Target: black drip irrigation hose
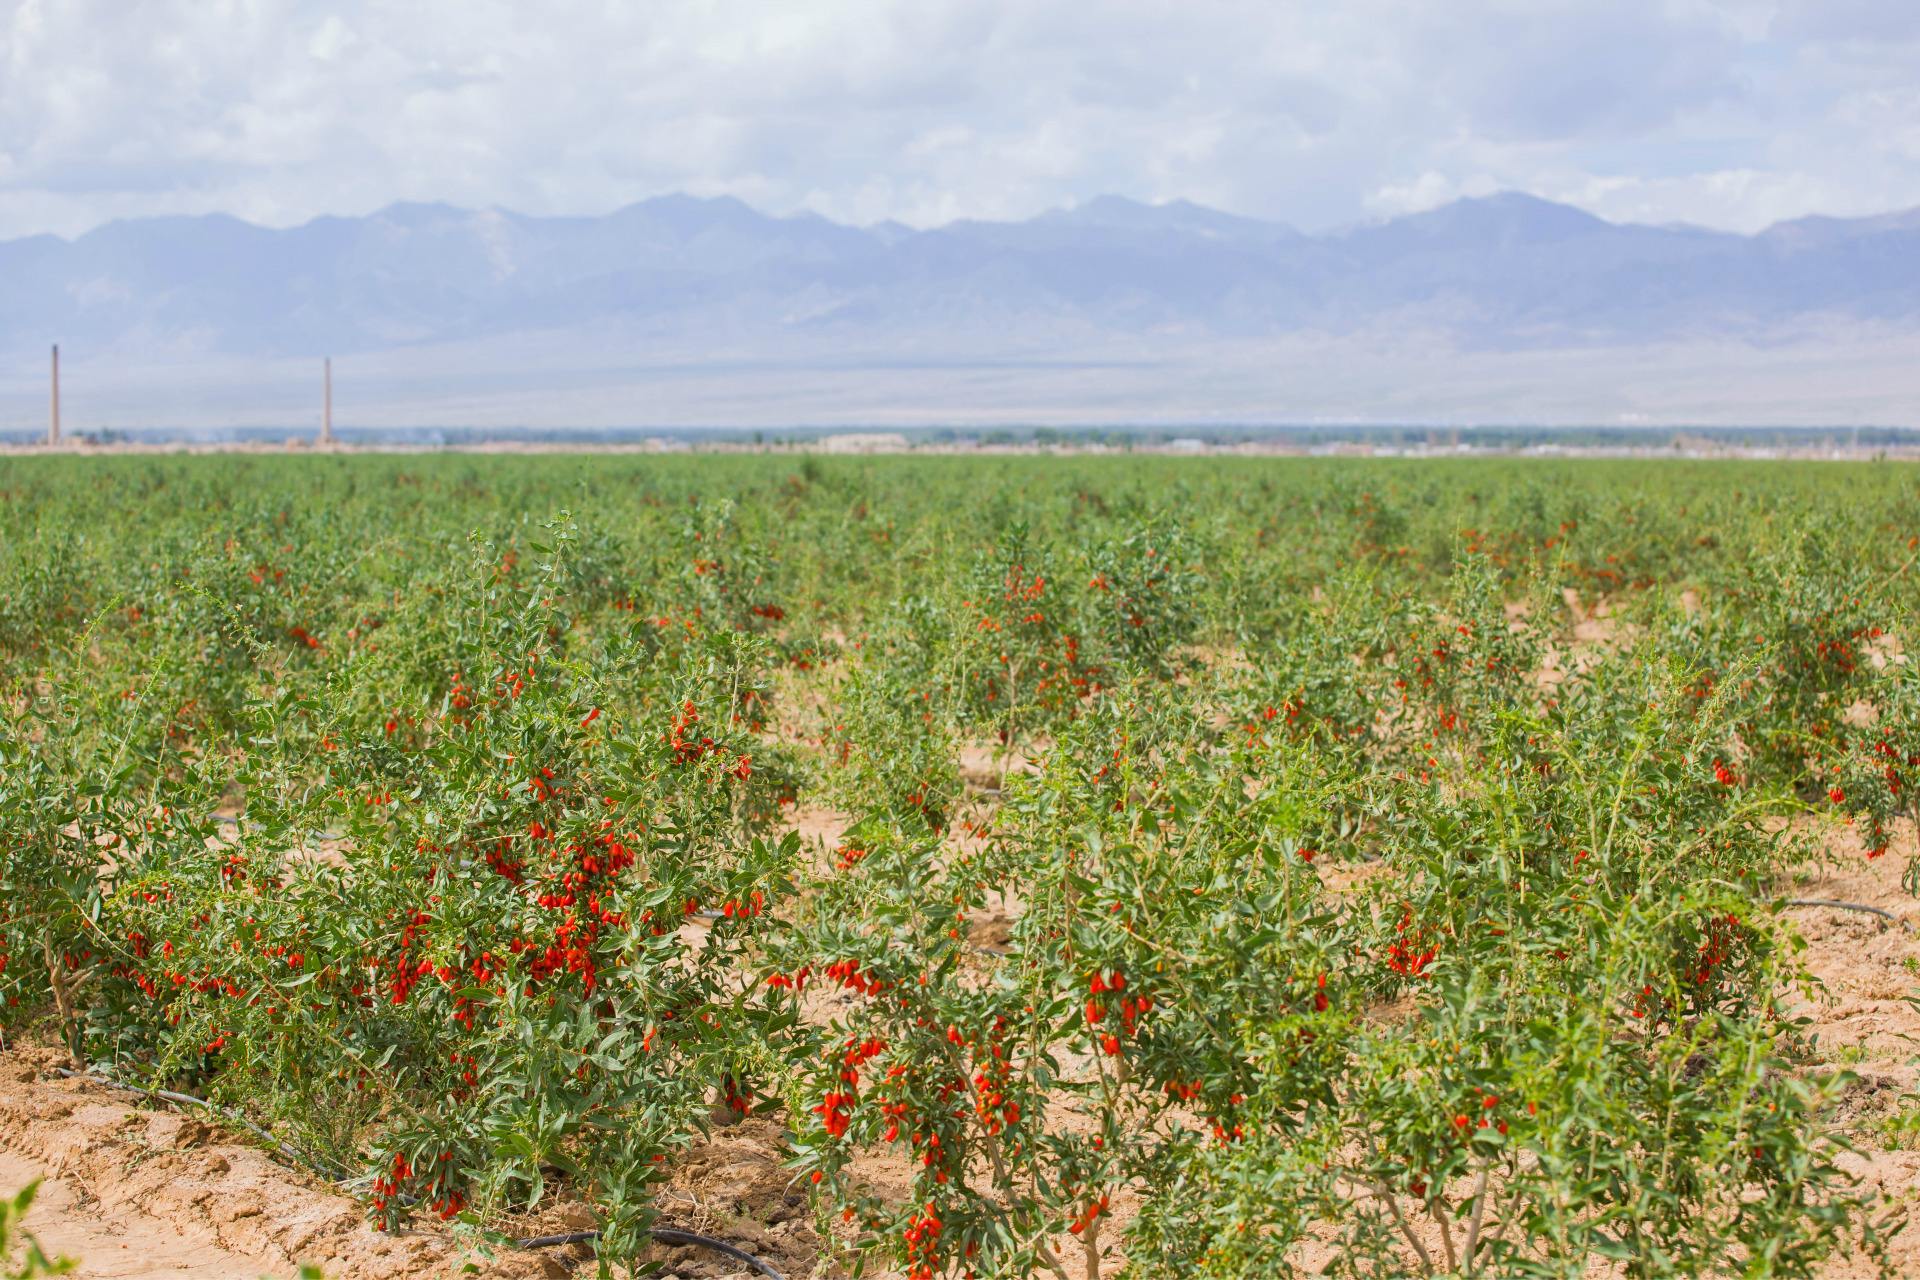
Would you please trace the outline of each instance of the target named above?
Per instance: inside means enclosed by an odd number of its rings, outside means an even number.
[[[1900,917],[1887,910],[1874,906],[1837,900],[1819,899],[1792,899],[1785,904],[1790,907],[1813,907],[1846,910],[1869,914],[1888,920],[1911,932],[1913,927]]]
[[[131,1093],[180,1105],[201,1108],[222,1119],[241,1126],[270,1144],[275,1152],[291,1162],[323,1174],[315,1159],[288,1146],[268,1131],[243,1117],[203,1099],[181,1093],[133,1085],[92,1073],[56,1067],[53,1073],[64,1078],[82,1080]],[[694,1246],[718,1252],[747,1265],[772,1280],[785,1280],[784,1276],[770,1264],[727,1242],[695,1233],[671,1228],[653,1228],[649,1234],[655,1242],[671,1246]],[[592,1242],[599,1238],[599,1231],[579,1231],[517,1240],[513,1242],[517,1249],[534,1249]]]
[[[727,1242],[695,1233],[669,1228],[653,1228],[649,1234],[655,1242],[671,1246],[695,1246],[718,1252],[744,1264],[772,1280],[785,1280],[784,1276],[767,1262]],[[527,1249],[553,1247],[597,1241],[600,1233],[596,1231],[578,1231],[555,1235],[536,1237],[514,1241],[517,1248]]]

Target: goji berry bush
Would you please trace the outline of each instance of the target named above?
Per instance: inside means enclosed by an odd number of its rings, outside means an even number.
[[[77,1064],[213,1099],[363,1195],[370,1218],[492,1238],[557,1196],[592,1205],[605,1271],[642,1257],[662,1183],[709,1126],[747,1112],[783,1121],[777,1156],[817,1209],[820,1275],[891,1268],[907,1276],[1811,1275],[1840,1253],[1873,1260],[1891,1224],[1828,1122],[1847,1079],[1814,1068],[1783,876],[1827,846],[1909,858],[1920,807],[1920,472],[1897,465],[1069,458],[824,459],[772,456],[6,459],[0,485],[0,1026],[54,1037]]]

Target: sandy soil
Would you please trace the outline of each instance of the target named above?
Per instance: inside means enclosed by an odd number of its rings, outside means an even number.
[[[328,1280],[415,1280],[464,1274],[484,1280],[552,1280],[593,1273],[588,1248],[506,1253],[491,1259],[453,1236],[428,1230],[387,1236],[367,1226],[358,1202],[190,1114],[127,1104],[126,1095],[92,1083],[49,1076],[56,1055],[46,1049],[18,1047],[0,1054],[0,1187],[10,1192],[36,1179],[45,1180],[25,1224],[48,1251],[79,1259],[76,1276],[133,1280],[293,1277],[302,1263],[320,1266]],[[765,1259],[790,1277],[808,1276],[819,1251],[806,1201],[779,1163],[781,1121],[754,1116],[694,1146],[661,1194],[662,1223],[726,1240]],[[726,1280],[755,1274],[741,1264],[706,1250],[684,1247],[655,1250],[666,1275]],[[516,1232],[553,1233],[591,1227],[591,1215],[579,1204],[559,1204],[514,1227]]]
[[[62,1256],[84,1260],[78,1275],[103,1278],[168,1277],[177,1280],[216,1280],[227,1277],[275,1273],[278,1260],[241,1256],[222,1247],[212,1233],[193,1224],[111,1215],[78,1184],[52,1175],[47,1165],[0,1150],[0,1187],[17,1188],[43,1178],[29,1221],[43,1249],[54,1259]]]
[[[1835,1121],[1838,1131],[1857,1151],[1842,1159],[1842,1166],[1889,1197],[1889,1211],[1899,1219],[1920,1217],[1920,1127],[1897,1134],[1889,1126],[1898,1115],[1920,1123],[1920,1005],[1913,1002],[1920,993],[1920,901],[1905,893],[1900,883],[1907,854],[1914,850],[1915,832],[1906,829],[1885,856],[1869,860],[1856,833],[1849,828],[1828,828],[1821,833],[1831,860],[1797,875],[1780,889],[1792,898],[1838,900],[1880,907],[1898,917],[1899,924],[1858,912],[1821,907],[1789,908],[1808,945],[1801,959],[1822,988],[1804,1010],[1814,1023],[1817,1069],[1846,1069],[1859,1078],[1842,1099]],[[1920,1276],[1920,1234],[1910,1229],[1894,1239],[1890,1256],[1895,1276]],[[1875,1274],[1864,1259],[1839,1260],[1822,1270],[1826,1280],[1850,1280]]]
[[[120,1094],[93,1083],[47,1076],[56,1055],[46,1050],[16,1048],[0,1057],[0,1182],[10,1185],[45,1176],[48,1181],[25,1223],[44,1243],[80,1259],[77,1275],[93,1277],[292,1276],[302,1262],[321,1265],[330,1278],[454,1275],[472,1257],[456,1240],[427,1234],[383,1235],[368,1227],[355,1200],[277,1163],[257,1149],[186,1114],[129,1107]],[[497,1264],[481,1259],[478,1275],[499,1280],[525,1280],[549,1274],[539,1258],[520,1256]]]

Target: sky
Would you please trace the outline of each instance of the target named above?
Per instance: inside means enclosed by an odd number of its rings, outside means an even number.
[[[0,0],[0,239],[47,231],[72,236],[113,218],[218,211],[278,227],[411,199],[543,214],[595,214],[663,192],[736,196],[770,213],[813,211],[842,222],[932,225],[962,217],[1016,219],[1111,192],[1151,201],[1179,198],[1318,231],[1509,188],[1571,203],[1616,221],[1683,222],[1746,231],[1810,212],[1849,216],[1920,206],[1920,0],[838,0],[628,2],[441,0],[319,4],[292,0]]]

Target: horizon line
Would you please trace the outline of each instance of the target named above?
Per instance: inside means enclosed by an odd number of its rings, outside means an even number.
[[[899,227],[913,234],[926,234],[963,226],[1019,226],[1045,219],[1083,213],[1100,204],[1119,204],[1146,211],[1165,211],[1180,208],[1259,225],[1307,239],[1329,240],[1454,208],[1502,202],[1523,202],[1579,214],[1607,227],[1694,232],[1752,241],[1784,227],[1807,221],[1866,222],[1920,213],[1920,205],[1893,207],[1859,215],[1809,212],[1775,221],[1753,231],[1740,231],[1696,222],[1612,220],[1581,205],[1518,188],[1503,188],[1478,195],[1462,195],[1439,203],[1308,231],[1278,219],[1224,209],[1181,195],[1153,201],[1112,191],[1097,194],[1068,205],[1054,205],[1022,218],[959,217],[920,226],[890,217],[867,223],[843,222],[805,207],[785,213],[771,212],[733,193],[701,195],[685,190],[663,191],[592,213],[529,213],[497,204],[473,206],[432,199],[395,199],[362,213],[323,212],[289,223],[263,222],[221,208],[192,213],[155,213],[109,218],[70,235],[44,230],[0,238],[0,246],[45,238],[71,245],[104,229],[155,222],[227,219],[254,230],[279,233],[302,230],[328,221],[367,221],[402,210],[425,210],[467,215],[493,214],[532,222],[598,221],[653,204],[677,201],[738,207],[772,222],[815,222],[867,233]]]

